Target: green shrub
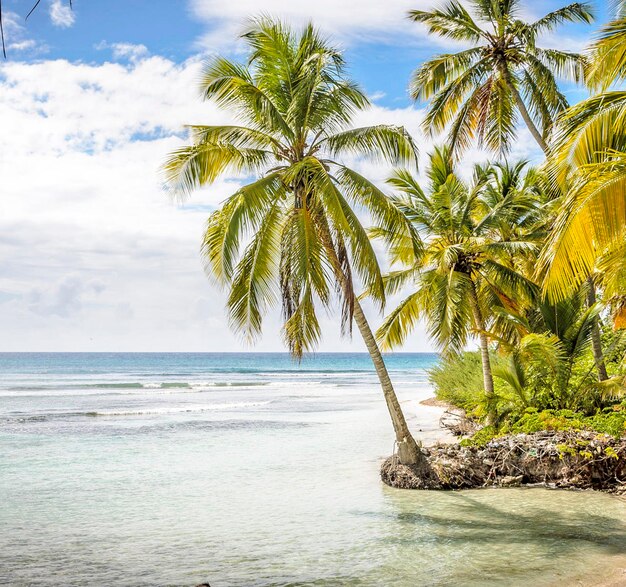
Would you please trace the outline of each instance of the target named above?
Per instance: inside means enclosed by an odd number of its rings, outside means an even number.
[[[619,437],[626,434],[626,401],[607,409],[588,417],[583,413],[570,410],[545,410],[539,411],[534,408],[528,408],[517,420],[507,420],[500,427],[488,426],[484,427],[471,437],[461,441],[462,446],[483,446],[494,438],[508,434],[517,434],[521,433],[530,434],[541,431],[572,431],[587,430]]]
[[[434,387],[436,396],[440,400],[450,403],[463,409],[468,413],[473,413],[481,403],[484,395],[481,358],[479,352],[465,352],[451,357],[443,358],[438,365],[429,370],[429,380]]]
[[[493,439],[503,435],[495,426],[485,426],[469,438],[465,438],[460,441],[460,446],[483,446]]]
[[[583,421],[584,415],[568,410],[545,410],[541,411],[531,410],[526,410],[522,416],[517,420],[511,423],[505,425],[510,433],[526,433],[528,434],[544,430],[552,430],[556,431],[571,430],[578,430],[584,427]]]
[[[595,378],[593,358],[589,352],[575,362],[565,381],[534,363],[526,364],[523,393],[516,391],[505,379],[495,378],[495,393],[490,413],[495,414],[497,427],[487,426],[470,438],[462,441],[465,446],[482,446],[494,438],[506,434],[524,433],[529,434],[545,430],[560,431],[590,430],[618,437],[626,434],[626,400],[619,404],[601,397],[600,389]],[[482,421],[489,410],[483,388],[482,367],[480,352],[465,352],[458,355],[442,359],[440,363],[429,371],[429,380],[433,384],[437,398],[462,408],[469,417]],[[506,364],[507,358],[495,356],[492,361],[492,367],[496,370]]]
[[[626,407],[623,409],[606,411],[587,418],[585,420],[586,425],[599,432],[605,433],[617,437],[626,434]]]

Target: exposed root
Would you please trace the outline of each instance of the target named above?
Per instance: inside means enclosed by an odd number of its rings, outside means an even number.
[[[418,489],[457,489],[493,486],[512,486],[524,484],[543,484],[554,487],[586,489],[590,488],[619,493],[626,493],[626,438],[616,439],[610,436],[589,432],[551,432],[547,431],[528,435],[520,434],[494,439],[483,447],[463,447],[457,444],[435,446],[421,449],[425,459],[417,465],[407,466],[399,464],[397,457],[391,457],[384,462],[381,469],[381,478],[388,485],[399,488]]]

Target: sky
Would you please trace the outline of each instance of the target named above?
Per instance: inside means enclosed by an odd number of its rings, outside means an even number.
[[[43,0],[26,22],[24,18],[35,0],[2,0],[7,56],[0,68],[0,351],[281,351],[279,311],[269,312],[262,337],[252,348],[229,330],[224,295],[204,274],[199,248],[207,217],[245,178],[225,177],[181,203],[173,201],[163,190],[160,169],[169,152],[185,144],[184,124],[224,124],[237,119],[198,97],[197,82],[203,60],[217,53],[237,60],[246,58],[237,36],[249,18],[261,14],[276,16],[296,25],[311,19],[344,50],[350,74],[366,91],[374,105],[356,116],[354,126],[382,123],[403,124],[415,137],[423,157],[433,143],[419,131],[425,105],[411,102],[406,87],[412,70],[432,55],[456,49],[403,18],[408,10],[436,6],[431,0],[314,0],[238,0],[234,3],[215,0],[74,0],[72,10],[66,0]],[[603,2],[596,2],[597,24],[569,26],[541,40],[544,46],[581,51],[606,16]],[[356,334],[352,341],[340,337],[337,315],[323,315],[321,351],[364,351],[364,346]],[[522,127],[510,157],[540,161],[541,153]],[[404,351],[433,351],[433,347],[421,325],[405,344]],[[525,18],[536,18],[562,4],[552,0],[524,2]],[[390,169],[359,160],[349,162],[381,184]],[[573,103],[587,95],[584,89],[563,85],[567,98]],[[473,150],[461,161],[466,170],[486,155]],[[365,310],[375,327],[382,319],[369,304]]]

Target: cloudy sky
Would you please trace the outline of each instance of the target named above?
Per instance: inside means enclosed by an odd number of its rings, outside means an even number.
[[[102,2],[75,0],[71,11],[66,0],[43,0],[28,21],[23,21],[34,0],[3,0],[8,58],[0,66],[0,351],[233,351],[250,349],[228,330],[224,309],[224,295],[209,283],[202,270],[199,245],[207,215],[239,185],[240,178],[227,178],[198,193],[183,205],[171,202],[161,188],[159,168],[167,153],[184,143],[184,123],[218,124],[232,119],[230,115],[197,98],[197,78],[203,59],[216,52],[237,58],[243,50],[236,37],[247,17],[261,13],[276,15],[297,24],[311,18],[344,48],[352,76],[364,87],[375,105],[355,119],[355,125],[385,122],[405,125],[416,137],[423,153],[431,146],[419,132],[423,105],[410,103],[406,88],[410,71],[428,56],[451,48],[403,18],[408,9],[432,7],[431,0],[316,0],[310,3],[299,0],[109,0]],[[593,27],[572,26],[544,40],[545,45],[574,50],[581,49],[593,33]],[[326,317],[322,351],[363,350],[361,340],[347,341],[339,336],[336,317]],[[264,336],[254,350],[281,350],[278,313],[268,316]],[[524,130],[512,156],[539,159],[539,153]],[[561,2],[528,0],[526,10],[529,19],[555,8]],[[422,328],[411,339],[404,350],[433,350]],[[355,161],[375,179],[382,182],[388,170]],[[578,88],[564,88],[573,103],[586,94]],[[467,166],[481,154],[471,153],[464,162]],[[599,20],[606,18],[598,1]],[[380,321],[369,308],[373,324]]]

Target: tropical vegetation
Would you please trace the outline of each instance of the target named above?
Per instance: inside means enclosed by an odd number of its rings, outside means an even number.
[[[413,99],[428,102],[423,128],[441,143],[429,152],[418,153],[415,141],[403,127],[384,125],[353,128],[354,114],[370,105],[365,93],[347,77],[343,55],[310,24],[298,32],[275,20],[259,18],[242,34],[249,53],[245,64],[215,56],[206,64],[201,81],[202,96],[237,114],[241,125],[190,126],[190,144],[172,153],[165,166],[168,190],[183,196],[230,173],[237,173],[245,183],[209,217],[202,250],[208,273],[227,290],[230,325],[251,341],[261,333],[264,315],[276,304],[282,306],[284,342],[297,359],[315,349],[322,335],[319,312],[340,308],[342,332],[349,335],[355,322],[376,369],[393,424],[401,462],[416,463],[422,458],[398,402],[381,350],[400,348],[422,322],[443,357],[430,376],[439,397],[460,407],[485,427],[482,437],[543,428],[587,428],[619,435],[626,432],[626,336],[626,136],[626,94],[619,86],[626,76],[626,8],[622,2],[589,50],[582,54],[541,47],[541,35],[565,23],[591,23],[594,14],[589,3],[572,3],[531,22],[523,21],[521,0],[449,0],[437,9],[411,11],[408,16],[433,34],[472,46],[434,57],[418,67],[409,84]],[[507,157],[523,122],[546,158],[537,166]],[[394,167],[383,187],[358,172],[350,161],[366,157]],[[581,84],[598,93],[570,107],[559,81]],[[471,145],[491,152],[491,160],[469,167],[459,158]],[[374,335],[361,303],[367,297],[385,316]],[[390,296],[402,297],[396,308],[384,307]]]
[[[389,293],[396,293],[411,285],[415,288],[385,320],[378,333],[384,349],[401,345],[419,320],[426,320],[431,337],[446,355],[463,351],[473,333],[478,337],[481,355],[484,389],[488,403],[494,399],[494,386],[489,348],[489,332],[498,308],[502,312],[516,308],[534,296],[534,284],[524,277],[520,262],[524,255],[537,248],[535,225],[537,221],[538,200],[535,187],[523,177],[524,164],[476,167],[469,183],[463,180],[454,166],[450,150],[444,147],[433,152],[427,174],[430,184],[425,190],[407,170],[397,170],[387,183],[400,194],[389,198],[391,202],[414,226],[413,232],[403,239],[397,239],[397,232],[378,227],[371,232],[387,243],[391,262],[404,267],[386,275],[386,286]]]
[[[448,142],[453,151],[463,151],[475,140],[481,145],[502,155],[508,152],[517,133],[517,112],[521,115],[526,126],[545,153],[549,152],[548,135],[555,120],[567,106],[567,102],[557,83],[557,76],[579,82],[584,76],[585,58],[577,53],[538,47],[537,38],[567,22],[592,22],[593,15],[589,3],[574,3],[551,12],[531,23],[520,19],[521,0],[474,0],[470,1],[471,13],[459,0],[449,0],[442,7],[428,11],[414,10],[409,13],[409,18],[426,26],[430,33],[446,38],[471,44],[470,48],[454,53],[441,54],[423,63],[412,75],[410,91],[415,99],[431,100],[424,122],[426,132],[438,134],[448,130]]]

